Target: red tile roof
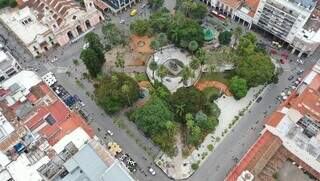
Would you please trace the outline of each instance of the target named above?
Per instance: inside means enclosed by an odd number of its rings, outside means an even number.
[[[91,138],[95,135],[93,129],[87,124],[83,118],[76,113],[71,111],[67,108],[65,104],[59,100],[48,106],[44,106],[39,108],[35,114],[30,119],[26,121],[25,125],[32,131],[36,131],[44,138],[48,141],[51,146],[55,144],[66,135],[70,133],[79,127],[83,128]],[[47,123],[44,119],[49,114],[55,119],[55,123],[51,125]]]
[[[239,6],[241,2],[240,0],[220,0],[221,3],[229,6],[229,8],[236,9],[238,6],[239,8]]]
[[[276,127],[278,124],[282,119],[282,118],[286,115],[280,112],[274,112],[266,119],[265,124],[266,124],[273,127]]]
[[[50,145],[54,145],[55,144],[66,135],[71,133],[72,132],[76,129],[80,127],[92,138],[95,135],[93,129],[84,121],[82,117],[80,117],[77,113],[73,112],[72,111],[71,115],[67,121],[62,122],[59,126],[60,129],[53,135],[47,138],[48,141]]]
[[[64,104],[59,100],[57,100],[57,101],[48,106],[43,106],[38,109],[35,114],[31,116],[31,118],[26,120],[25,124],[31,131],[35,130],[47,115],[50,114],[56,121],[58,123],[66,120],[68,115],[70,114],[70,112]],[[46,136],[54,130],[57,129],[55,125],[57,124],[55,124],[51,126],[47,126],[49,127],[45,129],[46,131]]]
[[[259,4],[260,0],[246,0],[245,3],[250,9],[250,11],[248,15],[252,17],[254,17],[256,11]]]
[[[320,96],[319,92],[309,88],[307,88],[302,94],[295,98],[290,101],[290,106],[297,110],[303,115],[307,114],[313,116],[315,119],[320,120]]]
[[[248,170],[250,171],[250,167],[251,168],[255,167],[253,165],[257,164],[260,160],[262,157],[262,155],[266,153],[268,149],[277,138],[277,137],[273,135],[268,131],[267,131],[262,135],[261,135],[257,141],[250,149],[242,159],[238,165],[229,173],[225,180],[228,181],[236,181],[243,171]]]
[[[309,85],[309,89],[310,88],[314,90],[319,91],[320,87],[320,76],[318,73],[313,79]]]

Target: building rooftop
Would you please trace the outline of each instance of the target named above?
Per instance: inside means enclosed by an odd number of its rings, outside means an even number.
[[[49,162],[50,161],[49,157],[46,156],[42,158],[37,162],[35,164],[31,164],[29,160],[26,155],[27,154],[23,154],[19,156],[18,159],[12,162],[6,167],[7,169],[10,173],[14,181],[42,181],[43,179],[37,170],[40,166]]]
[[[294,2],[298,5],[311,10],[311,9],[315,8],[317,4],[317,0],[291,0]]]
[[[24,8],[18,10],[16,9],[8,9],[0,15],[0,19],[8,26],[25,45],[29,45],[31,43],[36,39],[40,41],[42,41],[41,40],[45,34],[49,33],[49,28],[38,21],[33,11],[28,7],[24,7]]]
[[[259,4],[260,0],[245,0],[245,5],[249,8],[249,12],[248,15],[252,17],[254,17],[256,11]]]
[[[221,3],[225,4],[229,6],[229,8],[235,9],[238,8],[241,3],[241,1],[239,0],[221,0]]]
[[[12,65],[15,60],[13,56],[8,52],[3,52],[5,51],[0,50],[0,69],[4,71],[12,66]]]

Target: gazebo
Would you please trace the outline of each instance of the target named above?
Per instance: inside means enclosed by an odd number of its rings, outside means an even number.
[[[215,33],[212,29],[206,28],[204,30],[203,28],[204,37],[205,41],[209,41],[213,40],[215,36]]]

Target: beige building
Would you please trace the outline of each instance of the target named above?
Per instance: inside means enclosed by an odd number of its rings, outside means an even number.
[[[73,0],[18,0],[19,9],[8,9],[1,14],[0,17],[1,22],[11,31],[15,34],[17,38],[21,41],[32,55],[36,57],[47,51],[56,45],[63,46],[70,42],[72,42],[76,40],[87,32],[93,29],[93,26],[103,20],[103,16],[101,12],[96,9],[93,3],[93,0],[84,0],[85,4],[85,8],[81,7]]]

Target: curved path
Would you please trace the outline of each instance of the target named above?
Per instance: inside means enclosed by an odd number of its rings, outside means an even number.
[[[208,87],[211,87],[216,88],[221,90],[228,96],[232,96],[232,93],[229,91],[228,86],[218,81],[202,81],[198,82],[195,86],[198,90],[202,91],[204,89]]]

